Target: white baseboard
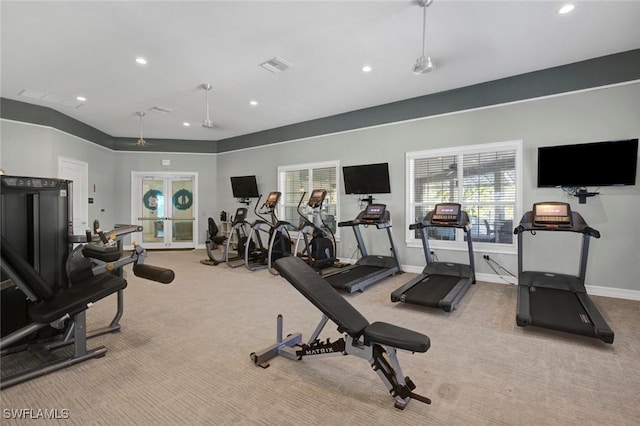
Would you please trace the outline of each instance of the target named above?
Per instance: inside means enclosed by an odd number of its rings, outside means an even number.
[[[586,285],[586,289],[589,295],[593,295],[609,297],[623,299],[640,301],[640,291],[636,290],[613,288],[600,286]]]

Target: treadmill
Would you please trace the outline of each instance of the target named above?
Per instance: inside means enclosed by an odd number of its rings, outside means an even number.
[[[460,204],[454,203],[440,203],[435,206],[434,210],[430,211],[422,222],[409,225],[409,230],[420,230],[422,242],[426,260],[426,266],[420,274],[396,290],[391,295],[391,301],[440,308],[449,313],[454,310],[471,285],[476,283],[474,257],[471,234],[471,225],[467,213],[463,211]],[[465,264],[446,262],[434,262],[431,253],[429,245],[429,231],[434,228],[450,229],[455,233],[455,229],[462,229],[465,233],[468,247],[469,263]]]
[[[352,227],[356,238],[357,244],[362,256],[356,263],[334,272],[323,276],[334,288],[351,293],[358,291],[362,292],[366,287],[388,277],[402,272],[397,255],[391,232],[390,213],[386,208],[386,204],[378,204],[370,203],[364,210],[359,213],[355,220],[339,222],[338,227]],[[387,233],[390,243],[391,256],[369,255],[365,246],[360,227],[374,225],[379,229],[385,229]]]
[[[613,343],[614,334],[588,295],[584,286],[590,238],[599,238],[601,233],[587,225],[580,213],[572,211],[569,204],[560,202],[543,202],[534,204],[533,209],[523,216],[519,225],[514,231],[518,240],[518,289],[516,322],[518,326],[524,327],[530,325],[597,338],[608,344]],[[567,232],[582,233],[582,240],[579,270],[578,276],[549,272],[523,271],[523,236],[527,231],[533,235],[540,231]]]

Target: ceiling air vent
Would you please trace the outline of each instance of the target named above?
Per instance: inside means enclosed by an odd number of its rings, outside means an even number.
[[[173,110],[169,108],[160,106],[155,106],[150,109],[150,110],[154,112],[166,114],[171,113]]]
[[[269,71],[275,74],[280,73],[294,66],[285,60],[279,57],[274,58],[266,61],[260,64],[260,66]]]
[[[23,89],[19,94],[21,96],[37,100],[74,108],[77,108],[84,105],[86,103],[73,99],[68,99],[58,96],[44,93],[27,89]]]

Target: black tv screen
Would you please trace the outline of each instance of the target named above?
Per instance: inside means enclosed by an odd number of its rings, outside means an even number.
[[[345,194],[367,194],[390,193],[390,184],[388,163],[366,164],[365,165],[347,166],[343,166],[343,174],[345,190]]]
[[[254,198],[259,196],[257,185],[256,178],[255,176],[240,176],[236,177],[231,177],[231,182],[233,197],[238,198]]]
[[[638,139],[632,139],[559,146],[543,147],[538,147],[538,187],[572,187],[627,185],[635,185],[637,167],[638,147]]]

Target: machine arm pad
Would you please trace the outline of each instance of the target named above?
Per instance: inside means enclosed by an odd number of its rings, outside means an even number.
[[[171,283],[175,278],[175,274],[173,270],[146,264],[135,264],[133,267],[133,271],[136,276],[142,278],[162,283],[167,284]]]

